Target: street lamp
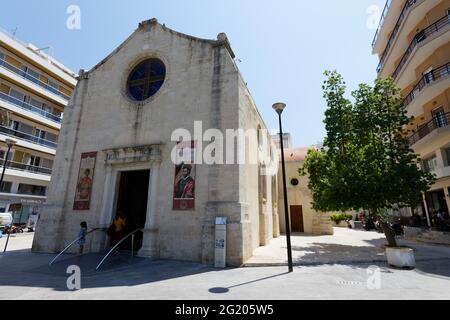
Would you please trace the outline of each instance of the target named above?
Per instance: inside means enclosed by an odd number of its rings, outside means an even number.
[[[3,164],[3,169],[2,174],[0,178],[0,187],[3,182],[5,172],[7,165],[8,158],[12,147],[17,143],[17,141],[10,139],[6,139],[5,141],[8,147],[8,148]]]
[[[7,163],[11,149],[17,142],[17,141],[10,139],[6,139],[5,141],[8,147],[7,154],[6,152],[5,158],[3,164],[3,170],[0,179],[0,187],[2,185],[6,169],[7,165]],[[12,226],[11,226],[9,231],[7,239],[4,250],[3,252],[5,253],[7,248],[11,232],[12,232]],[[10,223],[12,224],[15,222],[13,221]]]
[[[292,251],[291,244],[291,240],[290,219],[289,214],[288,199],[286,181],[286,173],[285,164],[284,149],[283,134],[281,116],[287,104],[281,103],[277,103],[273,105],[273,108],[277,113],[279,117],[280,142],[281,150],[282,169],[283,183],[284,200],[285,216],[286,234],[287,242],[287,252],[288,258],[289,272],[293,272]]]

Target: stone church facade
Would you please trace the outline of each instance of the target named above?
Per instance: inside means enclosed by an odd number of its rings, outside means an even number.
[[[170,155],[177,144],[171,136],[175,129],[182,128],[194,133],[194,121],[201,121],[204,130],[214,128],[223,132],[227,129],[267,129],[235,64],[233,52],[225,35],[220,33],[217,40],[198,39],[172,30],[152,19],[141,23],[136,31],[112,53],[89,71],[81,71],[75,92],[65,112],[46,206],[41,214],[33,245],[34,252],[58,252],[77,236],[81,221],[87,221],[89,228],[103,228],[87,236],[86,249],[90,252],[103,252],[109,241],[105,231],[119,210],[129,217],[129,231],[135,228],[143,229],[137,254],[147,257],[212,263],[214,259],[215,217],[227,217],[227,259],[228,266],[239,266],[252,256],[253,250],[279,235],[277,176],[261,175],[261,164],[198,164],[177,169]],[[246,152],[251,154],[259,153],[260,144],[247,144]],[[276,147],[270,141],[270,153],[277,157]],[[193,180],[188,176],[193,174],[195,166],[195,194]]]

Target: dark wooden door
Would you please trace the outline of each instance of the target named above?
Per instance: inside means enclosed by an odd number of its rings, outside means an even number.
[[[292,232],[300,233],[304,233],[303,209],[302,206],[292,206],[290,207],[291,223],[291,228]]]

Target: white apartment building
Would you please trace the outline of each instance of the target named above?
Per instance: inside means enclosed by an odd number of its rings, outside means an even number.
[[[64,109],[68,103],[76,84],[76,74],[31,44],[27,44],[20,41],[6,32],[0,30],[0,161],[1,169],[0,174],[4,167],[7,150],[6,140],[10,139],[16,142],[8,156],[4,178],[0,186],[0,212],[14,211],[15,223],[26,222],[29,215],[39,213],[39,209],[46,199],[46,193],[50,180]]]

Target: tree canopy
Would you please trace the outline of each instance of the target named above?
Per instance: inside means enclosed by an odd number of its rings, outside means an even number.
[[[366,209],[375,215],[381,216],[381,210],[397,207],[410,207],[415,208],[421,203],[422,193],[429,189],[434,180],[432,175],[421,170],[419,166],[420,160],[410,147],[405,126],[413,120],[408,116],[399,90],[392,79],[377,79],[374,85],[360,84],[357,90],[352,93],[353,101],[345,98],[346,88],[345,82],[339,73],[326,71],[327,78],[323,85],[324,97],[327,103],[324,121],[327,133],[322,149],[310,151],[300,172],[302,175],[309,174],[309,187],[313,196],[313,209],[320,211],[340,211]]]

